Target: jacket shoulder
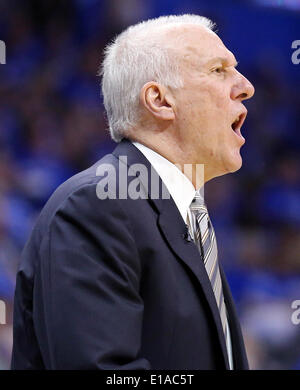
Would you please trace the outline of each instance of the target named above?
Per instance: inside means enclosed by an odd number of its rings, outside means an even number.
[[[59,211],[69,207],[71,202],[73,205],[74,213],[76,208],[80,209],[81,207],[85,207],[89,205],[89,208],[94,209],[99,207],[99,202],[101,201],[97,195],[97,188],[101,183],[101,178],[99,175],[99,168],[104,166],[109,167],[114,170],[116,170],[118,166],[118,161],[116,157],[111,154],[108,154],[89,168],[73,176],[60,185],[51,196],[43,208],[36,222],[34,229],[38,235],[40,240],[55,216]]]

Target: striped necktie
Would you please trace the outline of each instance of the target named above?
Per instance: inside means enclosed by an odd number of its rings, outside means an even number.
[[[191,216],[190,226],[191,230],[191,234],[204,262],[206,270],[210,280],[219,311],[225,338],[227,344],[228,336],[228,325],[226,313],[226,309],[223,294],[222,283],[218,263],[218,255],[216,239],[214,230],[209,217],[207,209],[201,196],[197,191],[196,195],[190,206]]]

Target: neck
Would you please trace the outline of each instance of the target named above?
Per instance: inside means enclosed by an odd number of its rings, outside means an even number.
[[[146,146],[162,156],[178,167],[181,171],[192,183],[196,191],[199,189],[210,179],[207,175],[204,169],[205,165],[200,163],[196,163],[190,162],[192,159],[184,150],[180,148],[180,142],[176,141],[173,139],[164,139],[160,134],[159,141],[156,138],[152,133],[150,137],[130,137],[132,141],[138,142]]]

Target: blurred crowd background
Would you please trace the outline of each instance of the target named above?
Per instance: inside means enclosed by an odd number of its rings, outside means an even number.
[[[256,88],[256,96],[246,104],[249,114],[243,129],[246,143],[242,150],[243,166],[239,172],[216,179],[206,186],[205,195],[215,227],[220,253],[239,312],[251,368],[256,369],[300,369],[300,325],[293,324],[291,303],[300,297],[300,66],[292,63],[292,42],[300,38],[300,0],[209,1],[193,0],[18,0],[0,1],[0,39],[6,43],[6,64],[0,66],[0,299],[6,303],[6,325],[0,325],[0,369],[9,369],[12,341],[12,312],[15,277],[22,249],[40,210],[56,187],[70,176],[88,167],[114,148],[107,131],[97,72],[105,44],[130,24],[156,16],[174,13],[195,13],[207,16],[217,23],[219,34],[228,48],[234,52],[239,62],[238,69],[250,79]]]

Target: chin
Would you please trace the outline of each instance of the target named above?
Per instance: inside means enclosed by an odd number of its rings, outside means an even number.
[[[210,180],[213,178],[222,176],[231,173],[233,173],[239,170],[242,166],[242,158],[239,152],[235,153],[232,153],[228,155],[227,154],[225,159],[223,154],[223,159],[221,160],[221,164],[218,165],[218,167],[213,173],[206,181]]]
[[[240,154],[238,152],[238,155],[231,156],[231,159],[227,161],[226,168],[226,173],[233,173],[239,170],[242,166],[242,158]]]

